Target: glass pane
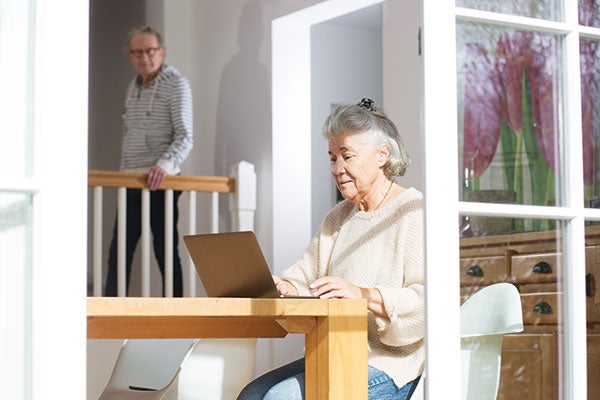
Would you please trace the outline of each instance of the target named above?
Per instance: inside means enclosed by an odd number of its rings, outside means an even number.
[[[563,15],[561,5],[561,1],[557,0],[533,0],[525,1],[503,0],[456,0],[456,7],[470,8],[485,11],[495,12],[512,15],[550,20],[555,21],[563,21]]]
[[[31,279],[30,273],[31,199],[30,195],[0,193],[0,294],[0,326],[11,328],[0,330],[0,399],[25,399],[27,391],[27,381],[28,373],[31,369],[29,363],[29,328],[30,312],[29,308],[30,288],[29,283]]]
[[[562,149],[560,141],[562,124],[559,108],[561,96],[560,37],[542,33],[504,29],[488,25],[460,22],[457,26],[458,115],[459,127],[459,158],[462,162],[460,174],[462,200],[552,206],[560,204],[558,175],[560,175]],[[540,230],[551,228],[535,221],[523,225],[523,221],[516,221],[515,231]],[[493,189],[494,193],[474,194],[469,192]]]
[[[31,175],[31,102],[32,98],[30,89],[32,80],[32,33],[30,27],[31,10],[27,1],[0,0],[0,178],[7,175],[12,178]]]
[[[599,94],[600,74],[598,68],[600,68],[600,59],[598,53],[599,46],[597,41],[585,40],[580,40],[580,49],[581,89],[582,117],[583,163],[586,206],[596,208],[600,208],[600,137],[599,114],[598,107],[600,107]]]
[[[541,232],[529,232],[465,238],[460,238],[461,347],[462,371],[466,371],[467,363],[471,362],[468,374],[462,376],[463,390],[469,390],[468,398],[524,399],[561,399],[563,347],[561,334],[564,320],[562,300],[563,262],[562,253],[561,228]],[[494,388],[497,369],[481,366],[486,365],[485,356],[478,353],[487,351],[500,355],[499,385],[497,397],[492,394],[486,395],[479,390]],[[496,218],[496,225],[509,225],[515,221]],[[557,221],[544,221],[545,226],[558,226]],[[466,335],[476,335],[483,333],[489,334],[468,339]],[[520,316],[524,327],[518,326]],[[525,226],[533,221],[522,221]],[[499,334],[494,340],[493,332]],[[481,362],[473,365],[474,360]]]
[[[585,26],[600,27],[600,9],[598,0],[579,0],[578,6],[579,12],[579,23]]]

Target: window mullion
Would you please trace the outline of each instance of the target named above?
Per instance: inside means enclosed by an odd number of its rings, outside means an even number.
[[[564,89],[564,134],[562,139],[564,146],[564,171],[560,185],[564,190],[565,205],[579,211],[578,215],[566,225],[563,245],[564,249],[564,298],[563,309],[565,334],[564,341],[565,356],[564,361],[564,398],[569,399],[587,399],[587,370],[585,273],[586,266],[585,251],[584,191],[582,153],[581,87],[580,76],[580,36],[578,30],[578,1],[566,1],[565,20],[571,31],[566,35],[563,45]]]
[[[456,59],[454,6],[449,2],[441,2],[437,0],[422,0],[422,22],[423,113],[423,129],[425,153],[425,180],[426,298],[426,332],[427,354],[426,360],[427,396],[431,399],[460,399],[460,368],[447,366],[460,366],[459,253],[459,242],[457,233],[458,201],[458,160],[456,86]]]

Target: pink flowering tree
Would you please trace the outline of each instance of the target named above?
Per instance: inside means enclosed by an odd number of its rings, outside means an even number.
[[[479,190],[479,177],[488,168],[498,149],[501,149],[504,178],[504,187],[516,191],[517,203],[524,204],[526,199],[525,191],[529,190],[530,205],[556,205],[556,178],[560,173],[560,126],[558,104],[559,87],[558,76],[559,59],[557,38],[551,35],[521,31],[501,33],[492,58],[482,45],[475,43],[467,43],[465,59],[465,76],[463,166],[470,171],[468,189]],[[586,185],[586,197],[591,194],[594,178],[595,112],[594,108],[595,86],[595,61],[596,42],[582,41],[580,47],[581,61],[583,152],[584,181]],[[548,221],[533,221],[533,229],[547,229]],[[524,230],[523,221],[517,221],[516,230]],[[525,164],[529,174],[524,173]],[[529,185],[524,184],[527,176]]]

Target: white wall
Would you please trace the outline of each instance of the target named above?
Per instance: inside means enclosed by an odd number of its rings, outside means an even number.
[[[326,140],[322,137],[322,126],[330,112],[333,104],[354,104],[364,97],[372,98],[378,105],[382,105],[382,40],[381,23],[375,27],[349,26],[340,22],[344,18],[338,18],[316,25],[312,28],[311,39],[311,61],[312,65],[311,76],[312,126],[311,203],[312,233],[316,232],[323,218],[335,203],[335,195],[337,191],[330,173],[330,166]],[[373,5],[371,12],[381,19],[380,11],[382,5]],[[352,13],[356,15],[364,14],[363,10]]]
[[[425,190],[424,175],[424,143],[422,133],[422,91],[421,57],[418,52],[419,47],[418,36],[420,23],[421,1],[389,0],[383,4],[383,97],[386,113],[395,123],[401,135],[412,162],[405,175],[401,180],[402,185],[408,187],[412,186],[421,191]]]

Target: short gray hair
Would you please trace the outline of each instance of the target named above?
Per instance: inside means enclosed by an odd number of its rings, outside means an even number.
[[[390,178],[396,176],[403,176],[407,168],[410,164],[410,159],[395,125],[381,110],[373,107],[365,108],[362,103],[351,105],[342,105],[335,107],[331,114],[326,120],[323,127],[323,135],[328,141],[342,134],[357,134],[368,133],[372,138],[373,144],[376,146],[387,144],[390,150],[390,156],[384,168],[385,174]]]
[[[153,35],[156,39],[160,48],[165,48],[164,38],[161,32],[154,28],[148,25],[138,25],[131,28],[128,33],[124,45],[123,50],[125,55],[129,55],[131,48],[131,41],[135,36],[140,35],[146,34]]]

